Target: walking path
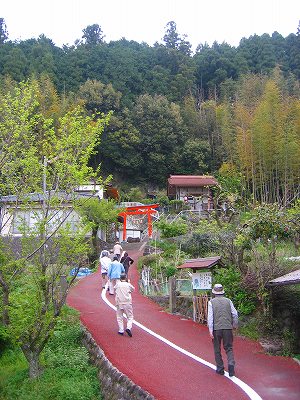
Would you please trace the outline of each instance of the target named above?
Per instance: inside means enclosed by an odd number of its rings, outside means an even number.
[[[216,375],[212,343],[206,327],[185,318],[165,312],[155,303],[138,292],[138,273],[136,267],[138,257],[141,253],[140,244],[134,244],[129,251],[129,255],[136,261],[129,269],[129,277],[136,290],[133,294],[133,301],[135,322],[132,329],[133,337],[117,335],[118,330],[114,308],[114,298],[101,289],[101,274],[96,273],[80,280],[78,284],[70,290],[67,301],[69,305],[80,311],[81,320],[113,365],[126,375],[135,383],[151,394],[158,400],[242,400],[246,399],[259,400],[300,400],[300,366],[290,358],[270,356],[263,353],[261,346],[256,342],[239,337],[235,337],[234,348],[236,363],[236,377],[230,378],[227,373],[223,376]]]

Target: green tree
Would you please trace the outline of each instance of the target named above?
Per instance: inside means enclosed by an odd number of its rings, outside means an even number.
[[[291,33],[285,40],[285,49],[287,56],[287,61],[289,69],[296,77],[298,80],[300,77],[300,57],[299,53],[300,49],[300,41],[299,26],[297,34]]]
[[[186,234],[188,230],[188,225],[182,220],[180,220],[174,221],[170,223],[165,220],[166,219],[162,219],[157,222],[156,226],[162,234],[162,238],[167,238],[174,237]]]
[[[85,106],[87,110],[93,113],[97,112],[101,112],[106,113],[112,110],[118,110],[120,106],[121,93],[116,91],[111,84],[106,85],[99,81],[93,80],[88,79],[84,84],[79,87],[78,97],[84,101]]]
[[[236,60],[235,62],[237,56],[236,49],[225,43],[219,44],[215,41],[211,47],[206,44],[198,46],[195,54],[193,58],[196,66],[196,70],[195,74],[197,87],[201,94],[202,98],[207,98],[217,100],[221,83],[229,78],[236,79],[238,75],[238,66]]]
[[[256,208],[252,216],[244,226],[245,234],[248,235],[253,242],[253,248],[257,247],[259,243],[262,243],[268,254],[268,260],[266,264],[260,261],[256,264],[254,269],[257,285],[257,295],[262,305],[264,314],[265,316],[269,310],[269,305],[268,292],[265,286],[268,281],[276,277],[282,270],[277,259],[277,246],[280,241],[288,237],[290,233],[289,224],[286,213],[279,208],[277,204],[266,204]]]
[[[216,107],[216,116],[217,128],[221,135],[221,138],[223,150],[222,159],[232,163],[236,161],[236,139],[235,130],[234,111],[232,106],[228,102],[224,102]]]
[[[56,78],[56,68],[55,47],[51,39],[49,39],[44,35],[40,35],[36,42],[30,47],[30,52],[27,57],[28,59],[29,75],[35,74],[37,76],[42,75],[48,75],[53,82]]]
[[[294,242],[295,248],[298,250],[300,247],[300,199],[297,199],[293,205],[292,207],[287,210],[287,215],[290,228],[289,229]]]
[[[209,155],[208,160],[208,169],[212,171],[218,169],[222,163],[223,157],[223,153],[222,138],[221,133],[218,129],[217,124],[216,114],[217,108],[217,104],[214,100],[210,100],[202,103],[198,111],[199,115],[199,130],[198,139],[204,140],[208,142]]]
[[[13,46],[10,50],[6,55],[3,62],[3,72],[2,70],[3,75],[9,75],[13,79],[19,82],[27,78],[28,76],[28,62],[26,57],[24,53],[21,48],[17,46]]]
[[[136,183],[140,177],[142,168],[144,161],[140,152],[139,151],[139,147],[141,143],[141,138],[138,129],[133,125],[132,118],[128,109],[125,109],[117,115],[112,115],[110,119],[110,124],[105,129],[102,137],[101,144],[98,148],[97,155],[94,156],[93,161],[95,165],[101,164],[102,169],[109,175],[112,174],[120,179]]]
[[[183,35],[183,38],[178,34],[177,29],[176,23],[173,21],[169,21],[171,22],[168,22],[165,28],[166,32],[163,38],[166,48],[171,49],[177,50],[183,53],[183,54],[190,55],[191,53],[191,45],[188,41],[184,40],[186,39],[186,35]]]
[[[33,225],[29,226],[26,221],[12,213],[8,215],[23,233],[21,253],[10,253],[12,238],[8,237],[1,249],[0,270],[1,299],[3,303],[4,322],[12,340],[19,344],[29,364],[29,377],[36,377],[41,373],[40,354],[51,335],[65,302],[68,290],[76,275],[62,287],[60,283],[61,275],[68,274],[70,268],[75,267],[77,271],[85,262],[89,247],[86,239],[90,226],[77,219],[74,210],[76,199],[74,188],[92,178],[97,179],[96,174],[88,164],[90,156],[99,140],[103,127],[107,120],[103,118],[96,119],[85,115],[81,106],[73,107],[60,116],[57,120],[44,116],[39,101],[40,94],[38,84],[34,81],[12,87],[0,97],[0,113],[2,123],[0,129],[1,163],[0,185],[1,193],[15,194],[15,209],[32,212]],[[30,193],[40,193],[42,208],[37,210],[32,203]]]
[[[183,174],[195,174],[202,175],[208,173],[209,155],[209,145],[207,141],[196,139],[189,139],[184,143],[179,159],[179,164],[177,168],[177,172]]]
[[[268,73],[275,67],[276,63],[276,54],[279,50],[276,50],[274,42],[270,36],[270,35],[266,33],[260,36],[256,35],[253,35],[248,38],[243,38],[240,42],[239,46],[237,50],[240,55],[245,58],[250,72],[257,73]]]
[[[86,44],[91,45],[96,45],[102,43],[104,38],[103,32],[101,28],[98,24],[92,24],[94,25],[89,25],[84,29],[83,30],[83,34],[82,39],[84,39]]]
[[[166,177],[177,168],[179,158],[186,133],[182,120],[179,106],[169,102],[164,96],[154,96],[144,95],[139,97],[133,110],[132,117],[134,126],[138,129],[140,137],[140,142],[138,151],[142,158],[144,163],[143,170],[143,176],[150,182],[155,182],[161,185],[165,185]],[[155,176],[152,172],[155,171]]]
[[[115,200],[101,201],[95,198],[91,198],[87,200],[79,201],[76,208],[81,215],[85,219],[90,223],[92,230],[92,237],[93,247],[92,262],[99,258],[99,251],[97,243],[97,233],[100,227],[107,233],[108,229],[113,223],[117,223],[118,219],[118,215],[122,210],[116,207]]]
[[[7,27],[4,18],[0,18],[0,45],[4,43],[4,42],[8,40],[8,36]]]
[[[214,207],[212,214],[220,228],[225,223],[230,223],[240,206],[243,200],[246,201],[243,185],[243,178],[233,163],[223,163],[216,175],[219,184],[211,188]]]

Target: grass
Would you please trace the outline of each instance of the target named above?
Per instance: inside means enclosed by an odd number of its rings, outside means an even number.
[[[238,335],[244,336],[250,339],[254,340],[258,340],[260,336],[260,335],[258,331],[257,321],[255,319],[251,319],[251,320],[244,324],[240,324],[240,326],[238,330]]]
[[[28,365],[20,349],[16,347],[9,347],[5,349],[0,358],[0,396],[1,400],[97,400],[101,399],[99,383],[96,368],[89,364],[89,359],[88,352],[81,343],[81,331],[78,318],[72,310],[68,310],[54,333],[53,337],[44,350],[42,357],[42,361],[44,366],[44,373],[38,378],[34,380],[28,378]]]

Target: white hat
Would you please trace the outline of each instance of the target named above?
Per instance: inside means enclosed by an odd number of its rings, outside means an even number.
[[[218,295],[222,295],[224,294],[224,290],[222,285],[220,284],[215,284],[212,290],[212,293],[217,295],[220,294]]]

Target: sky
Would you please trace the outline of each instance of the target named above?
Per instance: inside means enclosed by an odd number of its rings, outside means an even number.
[[[179,36],[187,35],[186,39],[192,44],[192,50],[196,49],[197,45],[206,43],[210,45],[216,40],[219,44],[224,41],[233,46],[238,46],[240,39],[256,34],[260,35],[277,31],[285,37],[292,33],[296,33],[300,18],[300,0],[169,0],[8,0],[2,2],[0,10],[0,18],[4,18],[10,40],[23,40],[35,38],[42,34],[48,37],[58,46],[74,44],[76,39],[81,39],[84,30],[88,25],[99,24],[105,36],[104,41],[109,42],[124,37],[128,40],[134,40],[140,43],[145,42],[151,46],[156,42],[162,43],[167,23],[173,20],[176,24]]]

